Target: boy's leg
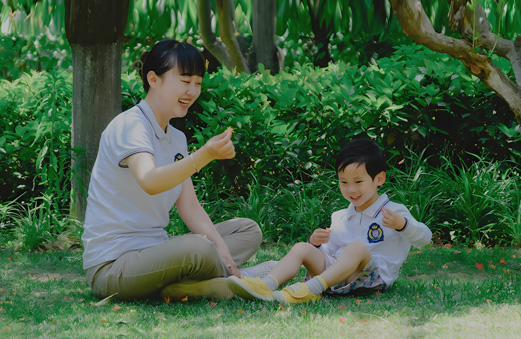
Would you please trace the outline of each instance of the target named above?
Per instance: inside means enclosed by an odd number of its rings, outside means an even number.
[[[240,279],[233,277],[228,277],[228,285],[235,294],[245,299],[250,299],[273,300],[272,293],[279,285],[295,277],[303,264],[310,272],[322,272],[325,267],[325,259],[324,255],[319,249],[308,243],[297,243],[285,257],[278,262],[268,275],[262,278],[252,278],[244,277]]]
[[[117,292],[120,299],[135,299],[156,297],[164,286],[187,279],[201,281],[217,277],[226,277],[230,275],[230,271],[222,261],[213,243],[201,235],[187,234],[180,236],[173,237],[167,241],[156,246],[137,251],[127,252],[114,261],[100,267],[87,270],[87,278],[95,295],[99,297],[106,297]]]
[[[308,243],[301,242],[294,245],[288,254],[282,258],[269,274],[273,276],[278,281],[279,285],[284,283],[290,280],[296,276],[303,264],[308,271],[313,276],[320,274],[325,270],[325,258],[323,253],[316,247]]]
[[[237,266],[239,266],[246,262],[258,249],[262,241],[262,233],[257,223],[251,219],[243,218],[236,218],[216,224],[215,227],[227,245],[234,260]]]
[[[348,282],[354,280],[367,264],[371,257],[371,253],[365,244],[356,241],[347,245],[340,257],[320,275],[329,286],[333,286],[347,279]]]
[[[302,302],[315,301],[319,299],[322,292],[326,290],[329,286],[333,286],[347,279],[349,281],[355,279],[367,264],[371,258],[371,254],[367,246],[360,242],[353,242],[346,246],[343,252],[337,260],[321,273],[317,275],[315,272],[307,270],[313,278],[305,283],[298,283],[288,286],[281,291],[274,292],[272,296],[279,302],[288,303],[297,303]]]

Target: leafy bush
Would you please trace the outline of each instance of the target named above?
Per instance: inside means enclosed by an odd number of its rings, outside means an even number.
[[[309,65],[298,65],[291,71],[272,76],[263,70],[254,75],[234,74],[226,70],[206,75],[200,99],[186,118],[173,123],[187,133],[191,148],[201,147],[210,137],[230,126],[235,128],[233,136],[237,152],[236,159],[212,163],[193,180],[200,186],[200,198],[214,220],[237,213],[254,218],[261,223],[268,238],[286,241],[305,240],[311,230],[328,222],[330,214],[345,204],[336,189],[335,175],[331,168],[335,154],[347,140],[356,137],[366,137],[379,140],[390,155],[390,162],[397,189],[391,189],[397,200],[404,202],[418,218],[433,227],[441,238],[498,243],[520,238],[519,167],[514,163],[501,162],[498,168],[489,168],[497,160],[511,160],[519,157],[520,134],[514,131],[513,115],[486,86],[468,74],[460,62],[418,46],[401,46],[391,56],[378,59],[374,65],[360,67],[339,62],[321,70]],[[60,215],[67,210],[70,196],[71,160],[70,132],[71,116],[71,75],[63,71],[44,73],[27,73],[13,82],[0,81],[0,129],[4,131],[0,137],[0,180],[2,201],[31,202],[32,220],[39,220],[39,207]],[[136,71],[122,76],[123,110],[133,106],[144,94]],[[18,225],[10,219],[1,217],[0,233],[11,232]],[[493,196],[485,189],[495,181],[506,181],[510,183],[505,186],[495,186]],[[174,215],[171,232],[180,232],[184,229]],[[409,156],[409,148],[423,151],[416,157]],[[481,210],[474,209],[478,195]],[[475,220],[468,219],[478,212],[482,215]],[[477,163],[473,154],[484,154]],[[61,226],[48,232],[58,235]],[[454,186],[466,190],[457,194]],[[46,207],[44,201],[51,201],[51,207]],[[38,199],[44,194],[52,199]]]
[[[400,154],[401,163],[391,168],[388,174],[388,188],[393,199],[408,206],[413,216],[427,224],[433,231],[438,241],[447,241],[473,245],[478,244],[492,245],[511,244],[520,244],[521,240],[520,214],[521,202],[519,190],[519,178],[521,171],[517,165],[504,161],[499,162],[488,160],[483,156],[472,155],[476,161],[468,166],[463,163],[457,165],[447,156],[440,154],[441,166],[430,166],[424,152],[418,154],[409,150],[405,155]]]
[[[72,61],[70,47],[66,40],[65,35],[61,36],[54,36],[50,34],[42,34],[28,38],[13,35],[9,36],[4,35],[0,36],[0,54],[1,66],[0,73],[4,79],[12,81],[31,71],[51,71],[57,69],[67,69],[72,66]]]
[[[0,138],[0,185],[2,189],[0,196],[0,201],[10,201],[18,198],[20,203],[41,196],[44,191],[54,196],[53,202],[58,210],[67,209],[69,203],[71,174],[70,170],[71,156],[71,109],[72,87],[71,75],[64,71],[57,72],[27,73],[18,79],[12,82],[1,80],[0,85],[0,128],[3,132]]]
[[[209,170],[202,174],[209,188],[216,191],[231,186],[234,193],[246,194],[251,172],[262,182],[289,182],[303,170],[310,173],[327,167],[336,151],[348,140],[354,137],[368,137],[381,140],[387,150],[401,151],[409,144],[418,149],[427,149],[427,156],[440,153],[447,147],[452,149],[453,161],[469,164],[474,160],[468,153],[480,154],[484,151],[495,159],[514,159],[520,156],[521,136],[515,130],[513,115],[493,92],[476,78],[469,75],[461,63],[444,54],[439,54],[418,46],[400,46],[392,56],[379,59],[376,65],[358,67],[339,63],[320,70],[309,65],[297,66],[290,72],[282,72],[274,77],[263,71],[255,75],[235,74],[225,70],[205,76],[201,98],[194,110],[199,114],[189,114],[184,124],[189,137],[193,135],[193,147],[199,147],[213,135],[228,126],[235,127],[234,139],[238,147],[236,159],[230,161],[212,163]],[[428,157],[431,164],[440,165],[439,157]]]

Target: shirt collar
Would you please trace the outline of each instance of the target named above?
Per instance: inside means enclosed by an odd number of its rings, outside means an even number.
[[[357,212],[354,205],[350,204],[347,210],[347,217],[348,219],[357,214],[363,214],[369,217],[374,219],[378,216],[382,209],[389,201],[387,194],[384,193],[370,206],[367,208],[362,212]]]
[[[158,139],[161,139],[167,136],[167,133],[162,129],[158,123],[156,118],[152,110],[148,104],[145,100],[141,100],[137,106],[140,110],[145,116],[146,118],[150,123],[154,130],[155,134]]]

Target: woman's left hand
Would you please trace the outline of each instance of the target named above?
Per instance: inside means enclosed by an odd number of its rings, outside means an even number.
[[[221,248],[220,246],[216,246],[219,253],[224,262],[233,275],[239,278],[241,277],[241,274],[238,269],[230,253],[228,248],[225,246],[227,248]]]

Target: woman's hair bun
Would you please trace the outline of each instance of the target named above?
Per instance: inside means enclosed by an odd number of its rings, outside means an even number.
[[[132,64],[132,68],[140,72],[142,71],[143,67],[143,62],[141,60],[137,60]]]

